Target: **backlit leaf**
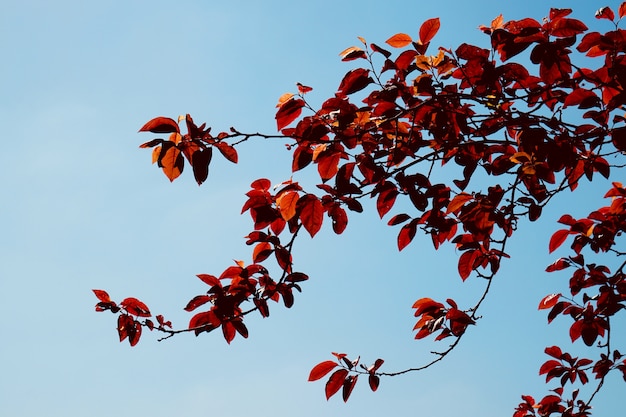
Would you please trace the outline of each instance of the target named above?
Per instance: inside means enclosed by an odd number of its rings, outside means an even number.
[[[300,116],[303,106],[304,108],[305,102],[301,99],[289,99],[281,105],[275,117],[277,124],[277,130],[281,130],[293,122],[293,121]]]
[[[184,310],[189,312],[194,310],[198,307],[204,304],[205,304],[211,300],[211,297],[207,295],[199,295],[190,300],[184,309]]]
[[[437,33],[440,27],[440,18],[432,18],[425,21],[421,26],[419,32],[420,42],[424,45],[430,42]]]
[[[554,251],[563,244],[569,235],[570,231],[566,229],[562,229],[557,231],[552,235],[552,236],[549,243],[549,253],[552,253]]]
[[[140,317],[150,317],[151,314],[148,308],[144,303],[137,299],[133,297],[128,297],[123,300],[120,304],[128,313]]]
[[[106,292],[107,291],[94,289],[92,290],[98,299],[103,302],[110,302],[111,300],[108,293]]]
[[[308,381],[313,381],[321,379],[323,377],[336,367],[339,365],[333,361],[325,361],[316,365],[311,371],[309,376]]]
[[[540,302],[538,308],[540,310],[551,308],[557,303],[561,295],[560,293],[558,294],[550,294],[544,297]]]
[[[412,42],[412,38],[408,35],[403,33],[398,33],[387,39],[386,43],[391,46],[395,48],[400,48],[404,47],[408,45]]]
[[[325,392],[327,400],[341,389],[348,374],[348,370],[344,369],[339,369],[333,373],[327,382],[325,388]]]
[[[173,146],[168,148],[164,155],[160,155],[159,160],[162,167],[163,172],[168,178],[171,182],[175,180],[182,173],[184,165],[184,158],[181,152],[177,147]]]
[[[224,157],[231,162],[236,163],[238,162],[238,155],[236,149],[232,146],[224,142],[219,142],[215,145]]]
[[[320,200],[315,195],[309,194],[300,199],[299,203],[301,203],[300,219],[304,227],[313,238],[321,228],[323,221],[324,209]]]
[[[138,132],[149,131],[153,133],[179,133],[180,131],[178,124],[175,120],[167,117],[156,117],[145,124]]]

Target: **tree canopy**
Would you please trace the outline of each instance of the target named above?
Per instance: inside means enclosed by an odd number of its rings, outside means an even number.
[[[568,9],[551,9],[543,22],[530,18],[506,22],[501,15],[480,29],[488,41],[486,47],[464,43],[455,48],[432,47],[441,23],[437,17],[421,23],[417,37],[398,32],[380,45],[359,37],[360,44],[341,51],[341,59],[356,65],[340,79],[337,91],[317,108],[307,100],[314,88],[298,83],[296,92],[280,95],[275,118],[278,133],[243,132],[234,127],[216,134],[205,124],[198,125],[191,116],[151,118],[139,131],[163,135],[139,146],[152,149],[152,160],[172,182],[188,167],[199,186],[207,179],[214,154],[238,164],[238,149],[253,139],[283,140],[292,156],[291,170],[278,182],[261,177],[251,184],[241,213],[249,213],[253,226],[245,241],[252,251],[250,262],[236,261],[221,272],[196,276],[207,285],[207,292],[193,297],[183,309],[193,313],[187,325],[178,329],[162,314],[153,314],[145,303],[132,296],[116,302],[103,290],[93,290],[98,300],[95,310],[116,313],[119,339],[137,345],[145,328],[163,333],[163,340],[188,331],[197,335],[218,330],[229,344],[238,336],[248,338],[247,314],[269,317],[276,302],[290,308],[308,283],[308,272],[297,270],[298,237],[306,233],[313,239],[324,226],[341,235],[348,226],[350,216],[363,212],[371,199],[380,218],[397,230],[397,248],[401,251],[410,246],[418,233],[428,234],[435,249],[448,244],[456,247],[458,276],[463,280],[474,279],[484,283],[483,291],[471,305],[422,297],[413,302],[415,339],[433,338],[444,346],[430,360],[398,370],[386,370],[383,358],[367,358],[363,363],[353,354],[338,353],[312,367],[309,381],[325,379],[326,399],[340,392],[347,402],[360,376],[374,392],[383,378],[426,369],[445,358],[488,311],[481,309],[503,261],[511,256],[506,245],[526,223],[540,221],[545,207],[561,192],[575,192],[582,181],[592,181],[599,176],[613,181],[597,208],[582,219],[563,213],[549,241],[549,252],[569,244],[570,254],[545,267],[548,273],[570,274],[566,291],[547,294],[540,300],[528,300],[547,312],[547,321],[568,321],[570,343],[593,347],[594,357],[579,357],[569,351],[570,346],[546,346],[547,361],[537,367],[552,389],[540,398],[524,394],[513,416],[591,416],[591,402],[609,374],[620,374],[626,382],[626,357],[612,341],[626,306],[626,279],[619,237],[626,228],[626,187],[620,183],[626,149],[626,31],[618,27],[626,11],[626,1],[616,10],[603,6],[594,16],[607,25],[606,33],[593,32]],[[315,169],[319,180],[313,188],[297,180],[300,170]],[[587,396],[579,394],[580,386],[594,385]]]

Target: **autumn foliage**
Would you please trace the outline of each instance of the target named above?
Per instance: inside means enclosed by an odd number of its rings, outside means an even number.
[[[547,18],[506,21],[501,15],[482,27],[487,47],[464,44],[452,49],[430,46],[441,26],[438,18],[427,19],[420,27],[416,37],[402,33],[392,35],[383,46],[359,38],[361,45],[349,47],[340,54],[342,60],[363,64],[346,72],[335,93],[315,109],[305,99],[313,88],[298,83],[297,92],[281,95],[276,114],[277,135],[245,134],[234,128],[214,135],[204,124],[198,126],[189,115],[177,119],[157,116],[139,130],[166,135],[140,145],[152,149],[152,160],[172,182],[189,166],[198,185],[206,181],[215,148],[227,160],[238,163],[236,147],[253,138],[281,138],[292,154],[291,178],[306,167],[317,170],[320,182],[315,189],[307,189],[293,179],[276,184],[264,178],[252,182],[242,212],[250,215],[254,227],[245,239],[252,252],[251,263],[238,261],[216,275],[199,274],[208,291],[192,298],[183,309],[193,313],[187,326],[177,330],[161,314],[154,317],[143,301],[130,297],[116,304],[103,290],[93,290],[99,301],[95,310],[117,313],[119,339],[136,345],[144,328],[161,331],[167,338],[182,332],[205,333],[220,329],[228,344],[237,336],[248,337],[245,316],[254,312],[267,318],[277,302],[290,308],[308,274],[293,269],[296,239],[302,232],[314,237],[326,223],[338,235],[347,228],[349,216],[362,212],[368,199],[372,199],[379,217],[397,229],[397,248],[403,251],[419,232],[429,235],[435,248],[448,243],[456,246],[460,279],[479,278],[485,283],[484,292],[473,305],[461,306],[453,299],[439,301],[424,297],[414,301],[415,339],[433,338],[448,345],[428,362],[399,371],[381,372],[383,358],[364,365],[340,352],[312,367],[309,381],[326,379],[325,392],[327,399],[341,391],[346,402],[360,377],[367,380],[372,391],[376,391],[382,378],[430,367],[454,349],[470,326],[479,324],[479,310],[507,254],[506,245],[526,219],[536,222],[555,195],[565,191],[575,192],[581,181],[592,181],[599,175],[614,181],[599,208],[581,219],[563,213],[547,246],[550,252],[569,244],[571,256],[556,259],[545,271],[569,274],[568,292],[549,294],[539,301],[538,309],[546,310],[548,323],[558,319],[568,323],[571,342],[597,348],[594,358],[577,358],[558,345],[545,348],[547,359],[538,369],[554,387],[543,398],[524,395],[513,416],[590,416],[591,402],[610,372],[620,374],[626,382],[626,357],[611,343],[612,321],[626,307],[626,277],[618,238],[626,228],[626,188],[614,176],[623,167],[626,148],[626,31],[618,27],[626,12],[626,1],[616,11],[604,6],[594,16],[607,26],[606,33],[590,32],[584,22],[570,17],[571,9],[551,9]],[[456,179],[447,184],[434,181],[433,171],[449,169]],[[579,396],[578,386],[594,383],[596,387],[586,399]],[[401,199],[412,208],[403,212],[393,211]]]

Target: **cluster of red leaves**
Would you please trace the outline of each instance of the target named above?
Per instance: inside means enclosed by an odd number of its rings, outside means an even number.
[[[347,401],[358,379],[360,373],[368,375],[368,382],[371,390],[376,391],[379,385],[380,379],[376,373],[385,361],[382,359],[378,359],[370,366],[359,365],[360,358],[353,360],[348,359],[345,353],[331,353],[336,357],[336,361],[324,361],[318,364],[311,370],[308,381],[312,382],[321,379],[337,367],[341,367],[331,374],[326,384],[325,389],[326,398],[328,399],[342,389],[342,396],[345,403]],[[350,371],[359,372],[354,374],[350,375]],[[360,368],[356,368],[358,364]]]
[[[142,326],[148,327],[151,331],[156,328],[162,331],[165,331],[172,326],[170,321],[166,321],[162,315],[157,315],[156,319],[158,323],[157,327],[149,317],[153,317],[147,306],[138,299],[131,297],[126,298],[118,304],[112,300],[106,291],[93,289],[93,291],[99,301],[96,305],[96,311],[100,312],[108,310],[115,314],[119,313],[117,326],[120,342],[128,339],[130,345],[134,346],[139,342],[142,332]],[[147,318],[142,322],[138,321],[140,317]]]
[[[228,267],[220,276],[198,275],[211,289],[188,302],[188,312],[210,302],[211,308],[192,317],[188,328],[176,332],[161,324],[158,329],[171,335],[182,331],[205,332],[221,327],[228,343],[238,334],[248,336],[242,317],[257,309],[263,317],[269,316],[268,300],[283,301],[286,307],[293,305],[293,289],[308,276],[292,270],[293,242],[302,228],[314,238],[328,216],[337,235],[348,226],[348,212],[361,212],[364,198],[373,198],[380,218],[387,216],[401,199],[409,203],[407,212],[394,214],[387,224],[400,227],[397,240],[399,251],[408,247],[419,230],[430,236],[435,249],[450,241],[459,250],[458,273],[463,281],[473,274],[488,283],[482,297],[471,307],[463,310],[450,298],[444,304],[426,297],[415,301],[417,340],[438,332],[435,340],[454,338],[448,353],[479,316],[475,316],[503,259],[509,256],[503,249],[523,218],[536,222],[553,196],[567,189],[574,191],[582,179],[593,180],[595,172],[608,179],[626,150],[626,118],[617,112],[626,105],[626,31],[619,29],[613,9],[601,8],[595,17],[615,23],[615,29],[605,33],[589,32],[584,22],[570,17],[570,9],[552,9],[542,22],[529,18],[506,22],[501,15],[480,30],[490,37],[490,49],[464,43],[454,49],[440,48],[432,55],[426,53],[441,24],[436,17],[421,24],[417,39],[400,32],[386,41],[398,54],[360,38],[362,45],[349,47],[340,54],[343,61],[365,61],[365,66],[347,71],[334,94],[314,110],[304,98],[313,89],[298,83],[298,93],[280,96],[276,118],[277,127],[292,153],[292,173],[315,165],[321,181],[314,192],[291,180],[274,187],[266,178],[253,182],[242,210],[251,216],[255,229],[246,237],[252,247],[252,264]],[[548,321],[561,314],[571,316],[570,337],[590,346],[610,332],[609,317],[624,309],[624,264],[612,275],[608,267],[585,263],[581,251],[588,246],[595,252],[614,251],[615,238],[626,228],[623,187],[617,183],[608,195],[614,202],[579,221],[566,214],[559,221],[569,228],[557,231],[548,244],[551,253],[573,235],[575,256],[560,259],[547,269],[551,272],[573,266],[577,268],[569,284],[572,296],[593,287],[597,295],[582,294],[582,304],[556,293],[545,297],[538,308],[549,309]],[[177,121],[158,116],[139,130],[170,134],[169,139],[155,139],[140,146],[154,147],[153,158],[171,181],[180,175],[187,159],[199,184],[206,180],[214,146],[230,161],[237,162],[235,146],[259,134],[245,134],[233,129],[213,137],[203,123],[199,128],[186,116],[187,134],[181,135]],[[545,351],[554,358],[540,368],[549,380],[560,376],[561,386],[537,403],[525,395],[514,416],[538,415],[587,416],[590,400],[562,399],[564,383],[589,382],[585,371],[592,369],[598,379],[625,366],[618,351],[605,351],[598,361],[577,360],[554,346]],[[367,374],[372,391],[378,388],[380,359],[367,369],[337,353],[337,363],[325,360],[314,367],[308,380],[319,380],[334,370],[326,384],[327,399],[343,388],[344,401],[350,396],[360,374]],[[121,314],[119,333],[136,344],[141,328],[138,300],[117,305],[98,292],[98,309]],[[448,184],[435,182],[433,171],[447,165],[458,167],[457,178]],[[598,68],[582,67],[573,58],[576,53],[599,62]],[[263,262],[274,259],[281,277],[273,280]],[[532,66],[511,61],[526,50]],[[620,20],[626,13],[626,3],[616,13]],[[438,357],[427,365],[409,370],[424,369],[442,358]],[[565,121],[571,115],[576,122]]]
[[[146,123],[139,131],[157,133],[171,133],[167,140],[157,138],[142,144],[141,148],[153,148],[152,159],[171,181],[177,178],[183,172],[185,158],[192,167],[195,179],[198,184],[202,184],[208,176],[213,147],[217,148],[227,160],[237,164],[238,155],[234,147],[223,140],[233,135],[222,131],[216,138],[210,134],[210,128],[205,129],[205,124],[196,127],[190,115],[186,115],[185,120],[188,132],[182,136],[178,123],[174,120],[166,117],[157,117]],[[179,120],[183,119],[182,115]]]

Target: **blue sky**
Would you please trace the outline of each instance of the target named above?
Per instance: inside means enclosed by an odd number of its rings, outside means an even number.
[[[545,346],[567,342],[566,322],[546,327],[545,314],[535,309],[544,294],[563,291],[567,276],[542,272],[556,257],[547,253],[547,242],[563,210],[580,217],[599,204],[588,202],[605,193],[608,183],[582,187],[582,193],[561,198],[542,220],[518,234],[509,248],[513,258],[505,263],[483,312],[485,317],[446,361],[426,372],[383,380],[375,395],[360,381],[347,406],[338,397],[326,402],[322,382],[306,383],[310,368],[337,350],[362,357],[367,363],[383,356],[386,372],[426,362],[432,345],[413,342],[411,303],[424,296],[472,301],[481,283],[458,279],[453,247],[434,252],[428,238],[419,238],[400,254],[395,248],[396,230],[379,221],[373,207],[352,218],[345,234],[338,238],[325,228],[315,240],[302,239],[295,254],[300,269],[312,277],[290,311],[275,306],[269,319],[250,318],[250,339],[237,338],[229,347],[219,335],[182,335],[158,344],[156,334],[146,333],[136,348],[118,342],[113,315],[94,312],[93,288],[106,289],[116,301],[134,295],[181,327],[190,319],[182,309],[190,298],[206,290],[195,274],[220,272],[235,259],[249,259],[250,251],[242,238],[252,229],[248,217],[239,214],[250,181],[264,176],[277,183],[289,178],[289,156],[282,141],[259,141],[239,148],[240,163],[236,166],[216,157],[207,182],[199,188],[188,173],[172,184],[150,162],[150,152],[137,147],[152,136],[135,133],[149,118],[189,113],[220,131],[234,125],[243,131],[275,132],[275,102],[298,82],[315,87],[309,98],[316,103],[334,92],[350,64],[341,63],[337,53],[358,42],[357,35],[380,44],[398,31],[416,35],[422,21],[439,15],[443,24],[434,44],[450,47],[466,42],[488,46],[488,39],[476,29],[503,12],[505,19],[546,16],[550,7],[569,7],[572,2],[530,0],[522,2],[476,1],[264,1],[116,1],[100,2],[5,0],[0,18],[0,121],[5,130],[0,161],[1,204],[0,265],[0,416],[133,416],[360,416],[373,415],[510,416],[521,394],[544,395],[547,389],[537,374]],[[616,415],[625,386],[615,377],[595,402],[596,415]],[[576,17],[596,26],[593,14],[600,6],[620,4],[594,0],[575,7]]]

